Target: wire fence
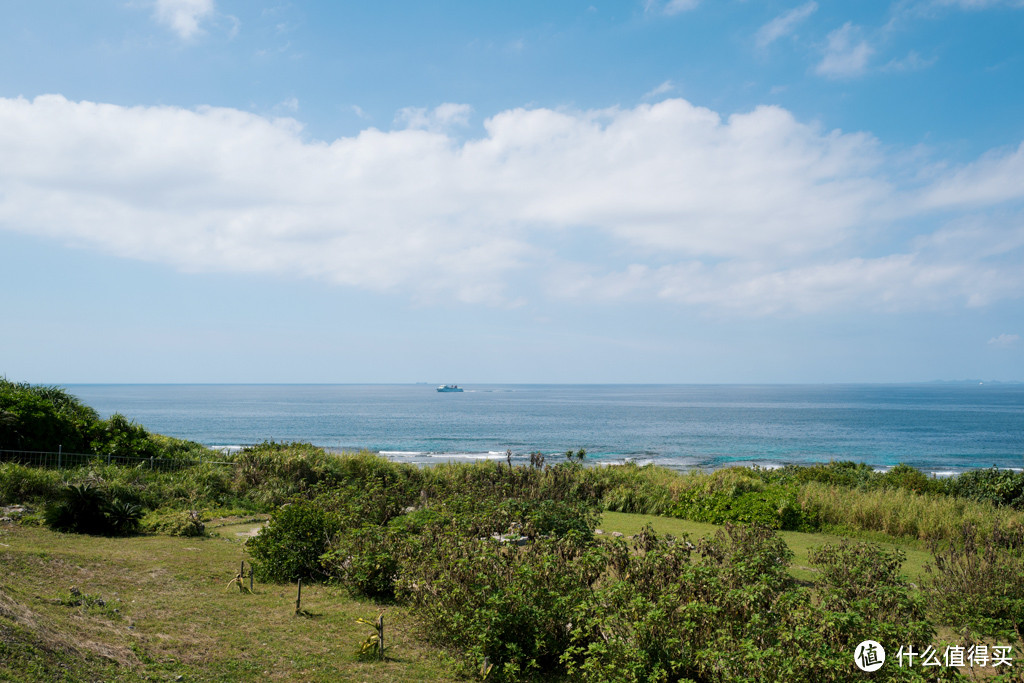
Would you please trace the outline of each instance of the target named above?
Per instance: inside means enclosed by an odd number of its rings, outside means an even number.
[[[0,463],[9,462],[34,467],[64,469],[94,465],[115,465],[165,471],[178,470],[204,464],[227,466],[232,465],[236,463],[225,461],[128,456],[107,454],[13,450],[0,449]]]

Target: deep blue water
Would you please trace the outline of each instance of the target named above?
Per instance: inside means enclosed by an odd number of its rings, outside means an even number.
[[[464,458],[503,458],[507,448],[520,458],[537,449],[550,454],[585,447],[591,459],[608,463],[628,459],[682,468],[714,468],[736,463],[770,465],[827,461],[831,459],[854,460],[882,468],[903,462],[931,472],[952,472],[975,467],[1024,467],[1024,385],[667,385],[467,385],[465,393],[437,393],[433,385],[68,385],[68,389],[105,416],[118,411],[150,430],[215,446],[250,444],[266,440],[303,441],[338,450],[371,449],[402,461],[423,462]]]

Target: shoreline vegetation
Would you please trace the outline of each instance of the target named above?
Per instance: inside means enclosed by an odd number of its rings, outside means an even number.
[[[939,479],[902,464],[882,473],[853,462],[681,472],[650,465],[585,466],[586,452],[573,450],[557,460],[535,452],[527,465],[490,461],[416,467],[369,453],[334,454],[304,443],[264,443],[229,455],[151,433],[118,414],[106,420],[60,389],[0,381],[0,450],[89,449],[101,456],[65,469],[0,462],[0,680],[334,680],[347,677],[386,680],[557,680],[606,681],[861,680],[853,653],[867,638],[882,643],[890,655],[875,680],[1017,680],[1024,661],[1024,473],[986,468]],[[896,651],[909,647],[965,657],[937,667],[921,656],[897,666]],[[981,647],[1007,647],[1012,668],[975,657]],[[150,458],[150,466],[122,464],[106,456]]]

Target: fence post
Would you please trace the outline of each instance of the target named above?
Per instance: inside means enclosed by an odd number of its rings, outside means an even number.
[[[59,444],[58,449],[58,469],[62,469],[62,446],[63,445]]]

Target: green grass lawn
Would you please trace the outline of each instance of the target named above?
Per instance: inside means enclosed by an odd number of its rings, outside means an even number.
[[[217,536],[202,539],[149,536],[116,539],[55,533],[39,527],[1,525],[0,535],[0,681],[164,680],[203,681],[393,681],[452,680],[451,662],[417,638],[404,608],[389,607],[385,615],[385,632],[390,662],[359,662],[354,651],[371,631],[355,619],[374,619],[381,608],[371,603],[354,600],[341,590],[326,586],[304,586],[302,607],[307,616],[295,616],[295,586],[256,585],[253,595],[228,585],[245,557],[239,533],[257,526],[249,519],[243,524],[212,526]],[[69,606],[61,603],[71,588],[104,601],[104,606]]]
[[[828,534],[784,531],[779,533],[794,553],[792,573],[796,578],[803,580],[813,580],[815,572],[809,565],[808,555],[811,549],[830,543],[838,543],[845,539],[855,541],[861,538],[885,547],[898,548],[907,555],[902,570],[911,582],[920,583],[924,565],[932,561],[932,554],[921,548],[919,543],[875,534],[868,536],[859,533],[856,538]],[[688,535],[693,538],[713,535],[723,527],[711,524],[651,515],[610,512],[604,512],[599,527],[607,533],[618,532],[628,535],[636,534],[649,523],[657,533],[677,536]]]

